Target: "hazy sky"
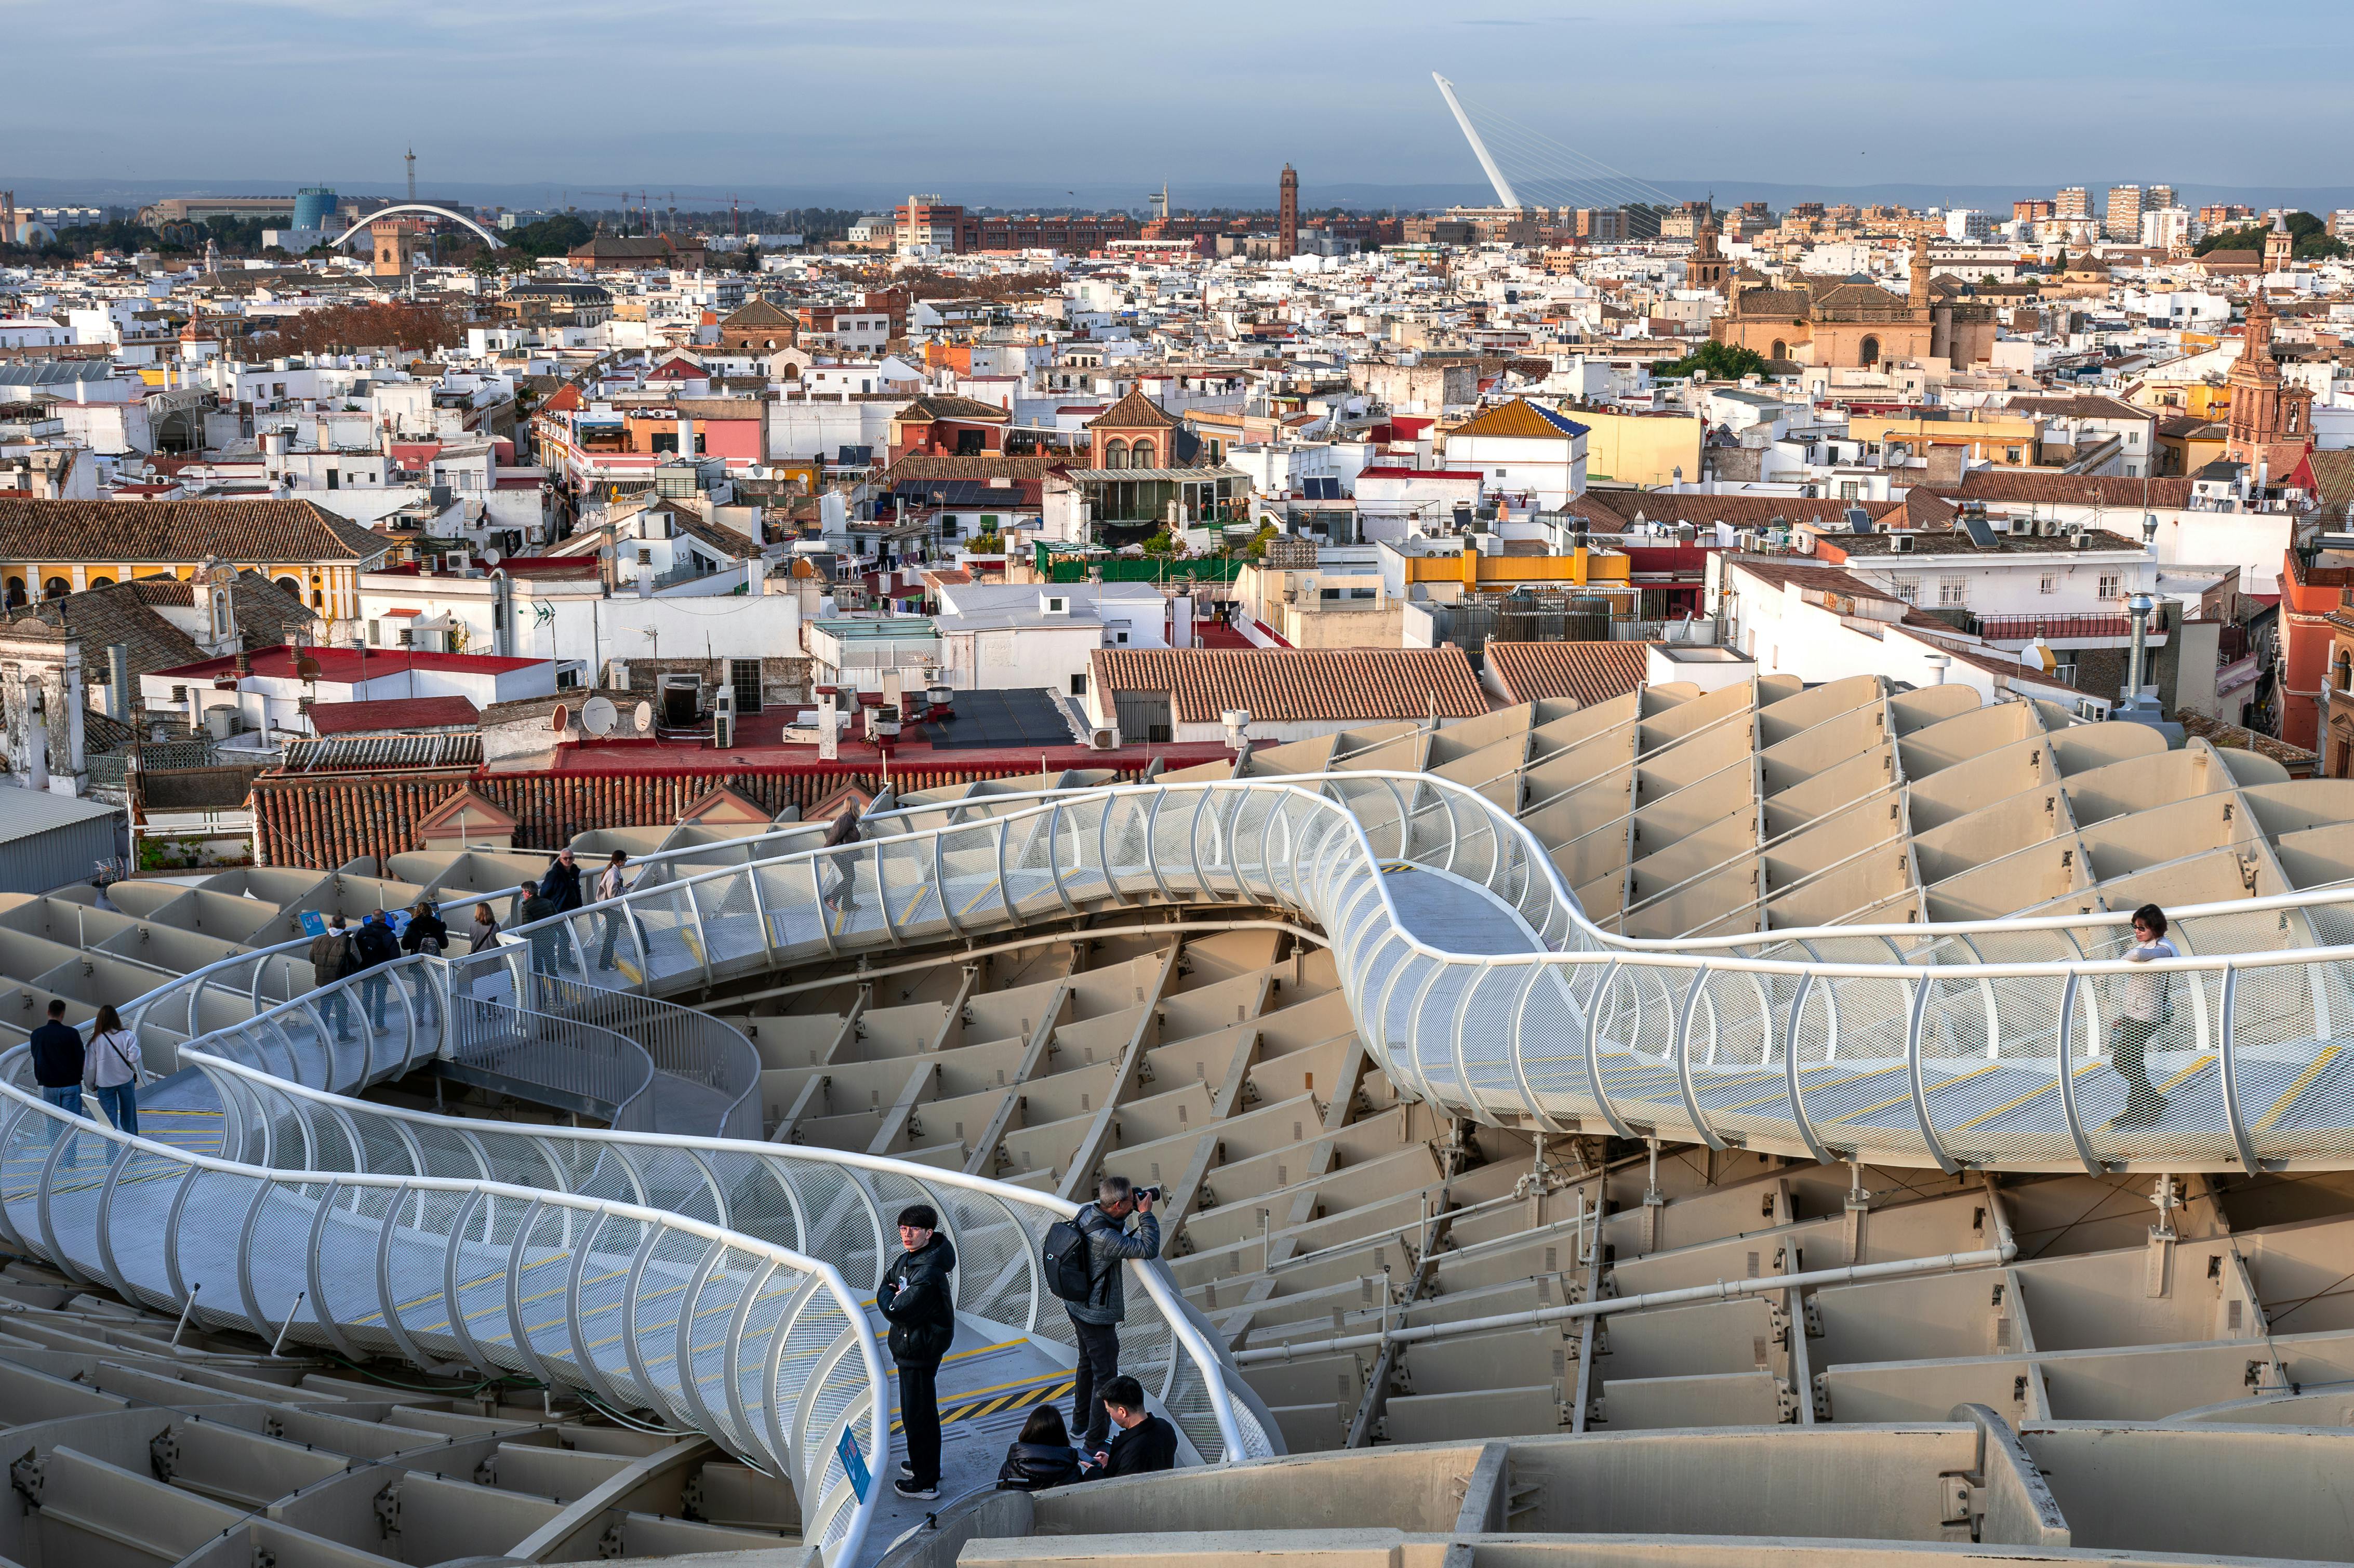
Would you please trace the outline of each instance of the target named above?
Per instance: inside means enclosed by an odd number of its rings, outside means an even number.
[[[978,179],[1136,185],[1265,181],[1288,158],[1304,183],[1473,181],[1479,173],[1428,79],[1443,70],[1471,102],[1651,180],[2051,185],[2108,178],[2285,185],[2345,184],[2354,97],[2329,85],[2354,26],[2344,0],[1986,0],[1970,6],[1752,0],[1215,0],[1134,7],[1106,0],[707,0],[673,6],[657,0],[0,0],[10,111],[0,176],[398,181],[403,146],[415,143],[421,183],[545,180],[598,187],[867,185],[949,191]]]

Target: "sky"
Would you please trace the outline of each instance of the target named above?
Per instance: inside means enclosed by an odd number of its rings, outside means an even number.
[[[2327,86],[2354,27],[2344,0],[1986,0],[1960,10],[1878,0],[1192,0],[1178,7],[1098,0],[699,0],[690,6],[636,0],[210,0],[201,7],[151,0],[0,0],[0,37],[22,69],[11,70],[0,185],[63,177],[138,184],[318,181],[392,189],[413,143],[422,188],[541,181],[572,187],[945,192],[991,182],[1116,193],[1267,184],[1288,159],[1304,188],[1478,182],[1479,169],[1429,79],[1444,72],[1495,138],[1524,200],[1592,199],[1540,177],[1564,156],[1541,136],[1650,183],[2017,185],[2020,195],[2105,180],[2296,187],[2353,184],[2338,152],[2354,140],[2354,96]]]

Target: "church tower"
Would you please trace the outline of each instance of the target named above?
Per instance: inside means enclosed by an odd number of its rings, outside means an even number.
[[[2230,391],[2225,456],[2230,461],[2265,468],[2270,484],[2284,482],[2311,447],[2311,390],[2285,382],[2270,349],[2274,319],[2261,287],[2252,297],[2247,309],[2242,354],[2226,379]]]
[[[1728,270],[1726,261],[1719,249],[1717,226],[1712,222],[1706,222],[1698,229],[1694,247],[1687,260],[1686,286],[1694,290],[1723,291]]]
[[[2266,234],[2264,244],[2264,264],[2266,274],[2288,270],[2291,264],[2295,241],[2294,237],[2285,227],[2284,215],[2275,213],[2272,228]]]

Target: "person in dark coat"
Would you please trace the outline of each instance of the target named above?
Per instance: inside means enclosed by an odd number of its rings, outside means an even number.
[[[854,853],[828,855],[823,862],[829,879],[822,893],[822,903],[845,913],[855,908],[855,876],[859,857]],[[839,851],[856,844],[860,838],[856,808],[848,806],[828,829],[822,848]]]
[[[401,949],[410,955],[438,957],[446,953],[450,940],[447,927],[429,900],[420,900],[413,906],[406,930],[398,938]],[[438,992],[435,980],[427,971],[434,966],[418,964],[408,970],[412,998],[420,1024],[429,1027],[438,1026],[440,1019]]]
[[[890,1326],[887,1344],[898,1369],[900,1414],[908,1453],[894,1489],[902,1497],[929,1501],[938,1496],[941,1441],[936,1383],[938,1367],[956,1334],[952,1276],[957,1255],[948,1238],[938,1233],[937,1211],[920,1202],[901,1210],[897,1224],[903,1251],[876,1289],[876,1306]]]
[[[573,852],[568,848],[560,852],[539,885],[540,895],[549,903],[553,914],[563,915],[584,906],[579,869]],[[573,968],[570,927],[567,923],[556,928],[552,948],[557,964],[563,968]]]
[[[998,1489],[1039,1490],[1084,1479],[1077,1455],[1070,1446],[1067,1431],[1058,1407],[1050,1401],[1034,1406],[1016,1442],[1010,1445],[997,1478]]]
[[[357,972],[365,973],[361,987],[363,1004],[374,1031],[380,1035],[387,1032],[384,1015],[390,978],[380,971],[382,967],[399,958],[399,946],[382,910],[370,913],[351,938]]]
[[[1088,1274],[1093,1284],[1087,1302],[1065,1302],[1077,1355],[1071,1429],[1084,1435],[1079,1446],[1090,1453],[1101,1446],[1108,1434],[1108,1417],[1099,1393],[1119,1376],[1119,1325],[1124,1320],[1124,1261],[1155,1258],[1160,1253],[1160,1224],[1152,1213],[1154,1189],[1135,1189],[1128,1178],[1112,1173],[1099,1181],[1097,1202],[1084,1206],[1073,1221],[1089,1240]],[[1132,1215],[1136,1228],[1128,1229]]]
[[[546,920],[555,913],[554,906],[536,886],[526,883],[519,892],[512,925],[533,927],[534,923]],[[533,970],[541,973],[552,972],[557,960],[557,927],[541,926],[524,931],[531,950]]]
[[[1087,1478],[1091,1480],[1170,1470],[1175,1466],[1177,1445],[1175,1428],[1165,1419],[1149,1413],[1141,1386],[1133,1377],[1123,1375],[1113,1379],[1101,1396],[1117,1433],[1107,1446],[1097,1450],[1087,1463]]]
[[[33,1030],[27,1042],[37,1085],[44,1101],[76,1118],[86,1115],[83,1095],[86,1053],[80,1032],[63,1022],[67,1005],[62,999],[52,999],[47,1006],[47,1022]],[[66,1129],[55,1117],[41,1118],[50,1144]],[[69,1143],[67,1163],[77,1166],[80,1163],[79,1139]]]

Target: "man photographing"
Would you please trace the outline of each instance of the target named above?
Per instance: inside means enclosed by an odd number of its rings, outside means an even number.
[[[1159,1188],[1134,1189],[1127,1177],[1108,1174],[1100,1180],[1096,1202],[1082,1208],[1074,1222],[1087,1241],[1087,1298],[1066,1300],[1078,1351],[1072,1431],[1084,1433],[1080,1451],[1092,1454],[1105,1446],[1108,1417],[1102,1396],[1119,1376],[1119,1325],[1124,1318],[1123,1261],[1157,1258],[1161,1245],[1160,1224],[1151,1212]],[[1132,1215],[1135,1229],[1127,1228]]]

